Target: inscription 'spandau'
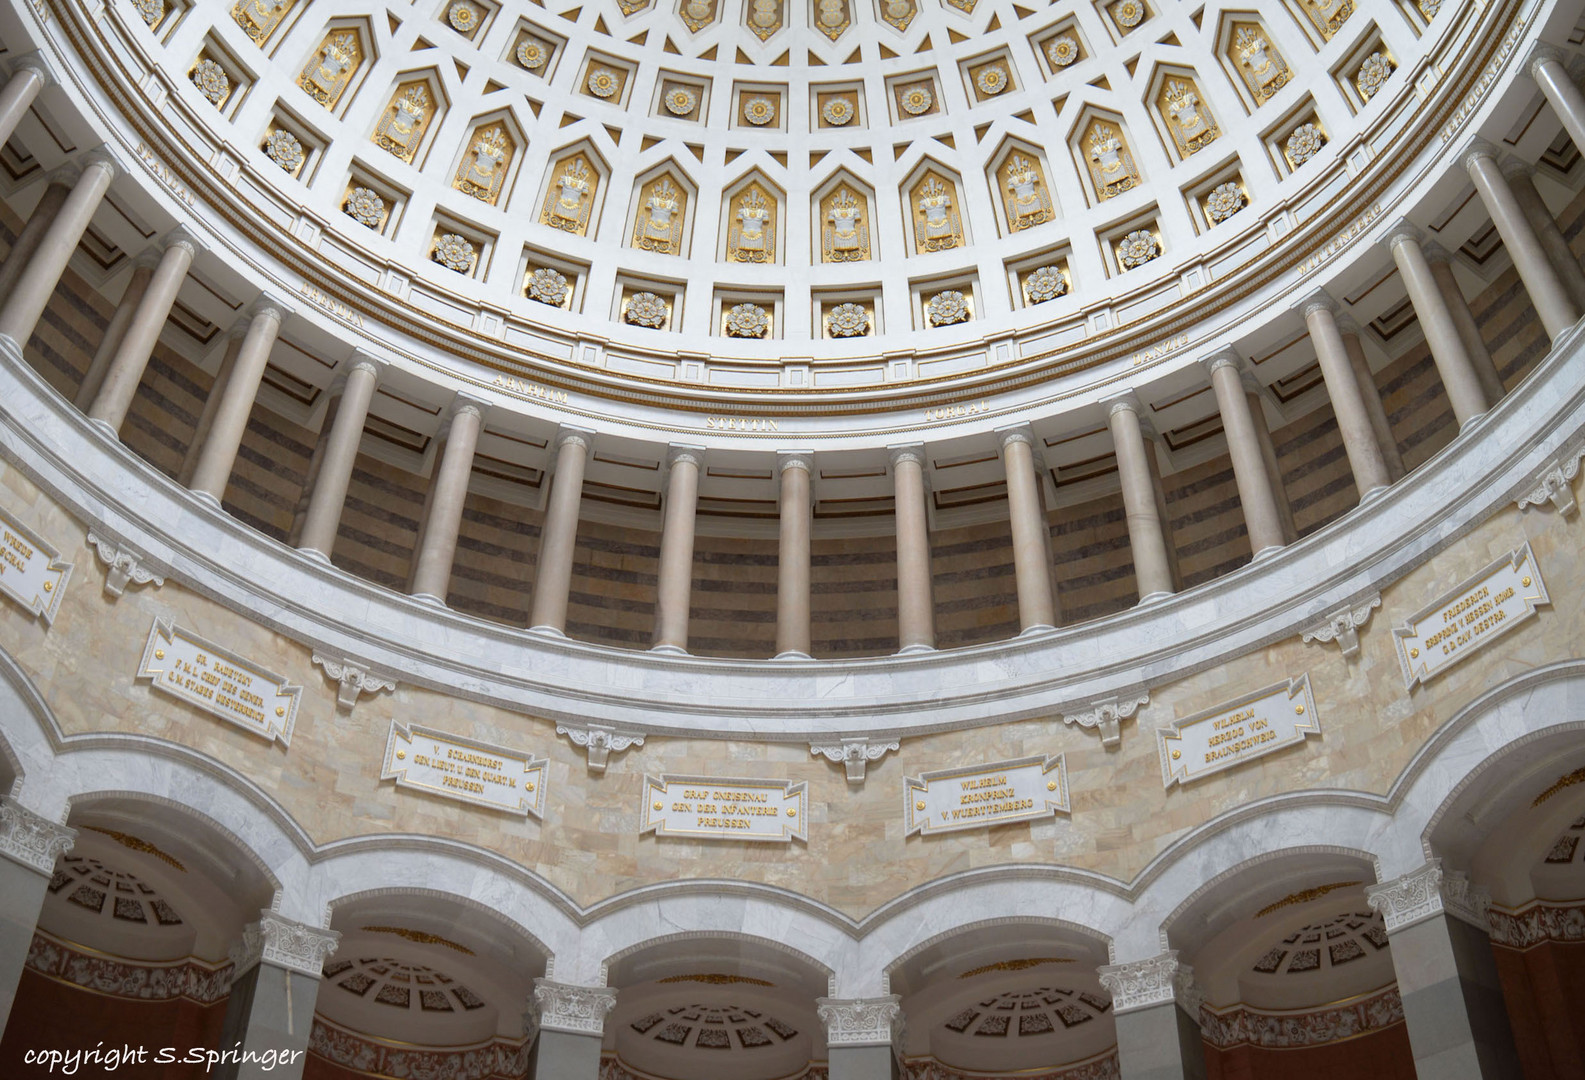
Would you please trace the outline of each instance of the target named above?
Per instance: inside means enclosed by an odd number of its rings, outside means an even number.
[[[0,512],[0,590],[27,611],[50,625],[58,611],[73,565],[61,560],[59,550],[5,512]]]
[[[546,802],[546,778],[548,759],[414,725],[404,725],[392,719],[380,779],[396,781],[397,786],[426,792],[504,812],[543,819]]]
[[[257,735],[289,745],[302,690],[289,684],[285,678],[174,624],[169,619],[157,618],[153,624],[136,677],[153,680],[153,687]]]
[[[568,404],[569,398],[565,391],[549,388],[506,375],[498,375],[492,383],[495,387],[519,396],[556,404]]]
[[[651,832],[661,836],[750,841],[789,842],[794,839],[807,840],[807,783],[776,780],[664,775],[645,777],[640,834]]]
[[[1051,757],[1034,757],[925,773],[918,777],[905,777],[906,835],[927,835],[1045,818],[1071,810],[1064,754]]]
[[[1427,681],[1534,616],[1539,606],[1551,603],[1529,543],[1494,562],[1393,629],[1393,638],[1407,688]]]
[[[1164,788],[1176,783],[1187,783],[1305,741],[1305,737],[1322,733],[1307,673],[1297,679],[1279,683],[1179,721],[1157,731]]]

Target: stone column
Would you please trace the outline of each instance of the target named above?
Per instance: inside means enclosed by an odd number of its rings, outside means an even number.
[[[113,434],[118,434],[188,270],[199,249],[197,242],[185,229],[177,228],[166,239],[162,256],[110,362],[104,380],[88,412],[89,417],[104,426]]]
[[[776,659],[810,659],[811,630],[812,451],[790,451],[778,455],[778,472],[780,480]]]
[[[1579,320],[1581,311],[1567,291],[1547,257],[1542,243],[1532,228],[1498,164],[1496,147],[1478,137],[1466,147],[1461,157],[1532,301],[1549,337],[1555,339]]]
[[[251,319],[228,378],[221,390],[222,395],[210,429],[199,453],[190,487],[195,493],[208,496],[218,505],[223,499],[269,357],[289,309],[267,295],[254,303],[250,311]]]
[[[224,1051],[239,1047],[245,1056],[272,1054],[273,1068],[265,1069],[263,1061],[229,1061],[219,1064],[212,1075],[219,1080],[290,1080],[302,1077],[324,963],[337,947],[339,932],[301,923],[264,908],[258,921],[244,929],[242,941],[232,948],[233,980],[218,1047]]]
[[[1492,357],[1453,270],[1452,257],[1439,243],[1432,242],[1421,245],[1433,276],[1484,394],[1489,407],[1502,399],[1506,392]]]
[[[84,159],[82,171],[61,209],[44,233],[33,256],[0,307],[0,333],[16,342],[20,351],[24,349],[94,214],[117,171],[117,166],[106,151],[94,151]]]
[[[1342,313],[1336,320],[1346,350],[1387,471],[1390,482],[1395,482],[1405,476],[1405,469],[1375,377],[1364,351],[1360,327],[1351,316]]]
[[[1137,588],[1141,604],[1161,599],[1176,592],[1157,495],[1157,487],[1147,457],[1155,451],[1146,443],[1141,415],[1143,405],[1132,392],[1111,401],[1108,417],[1118,467]]]
[[[74,398],[74,403],[79,410],[86,411],[99,393],[113,357],[119,348],[138,306],[141,302],[160,258],[154,251],[146,251],[134,262],[132,271],[117,307],[106,329]]]
[[[1252,412],[1242,381],[1242,359],[1229,347],[1202,361],[1210,374],[1226,436],[1253,557],[1258,559],[1284,546],[1284,530]]]
[[[1201,1031],[1198,1019],[1198,1002],[1188,968],[1178,963],[1176,950],[1170,950],[1148,959],[1099,967],[1100,982],[1111,996],[1116,1027],[1119,1063],[1123,1080],[1204,1080],[1207,1072]]]
[[[1490,898],[1475,890],[1463,873],[1445,873],[1438,857],[1407,875],[1367,888],[1368,903],[1383,913],[1416,1070],[1420,1076],[1517,1080],[1522,1074],[1490,944],[1486,910]]]
[[[921,443],[890,447],[890,459],[894,482],[894,506],[897,552],[897,603],[900,653],[929,651],[935,648],[933,597],[924,469],[924,448]]]
[[[310,494],[297,545],[300,550],[328,561],[333,550],[349,484],[359,448],[369,407],[383,368],[378,361],[363,355],[355,355],[340,394],[334,399],[328,434],[321,438],[308,480]]]
[[[1585,97],[1570,77],[1564,64],[1562,51],[1547,43],[1538,41],[1531,47],[1523,66],[1539,87],[1578,149],[1585,153]]]
[[[0,145],[4,145],[14,133],[17,126],[41,91],[54,82],[53,77],[39,54],[33,51],[13,61],[11,75],[0,92]]]
[[[557,433],[556,456],[543,529],[530,620],[530,628],[560,636],[564,634],[586,460],[593,441],[593,432],[564,426]]]
[[[239,323],[228,330],[223,339],[224,346],[220,360],[177,475],[178,482],[185,487],[191,487],[198,461],[208,441],[219,406],[225,395],[225,388],[230,378],[247,332],[247,327]]]
[[[652,651],[687,655],[699,477],[705,451],[703,447],[673,444],[668,448],[666,488],[659,562],[654,634]]]
[[[1265,413],[1265,400],[1254,377],[1246,366],[1241,371],[1250,416],[1281,525],[1284,543],[1291,543],[1298,539],[1297,527],[1283,479],[1280,465]]]
[[[1027,424],[997,429],[1005,474],[1021,632],[1026,634],[1055,628],[1056,617],[1051,580],[1050,550],[1047,542],[1048,532],[1040,494],[1033,433]]]
[[[44,191],[24,226],[17,235],[0,268],[0,297],[9,296],[39,248],[50,227],[59,215],[78,178],[78,170],[69,165],[56,170],[49,175]]]
[[[445,606],[477,441],[482,427],[482,404],[460,395],[455,401],[438,451],[437,462],[426,499],[425,514],[418,534],[410,592],[415,598]]]
[[[831,1080],[892,1080],[897,1074],[895,1070],[896,1047],[900,1046],[904,1019],[898,994],[872,998],[844,999],[817,998],[817,1015],[826,1028]]]
[[[616,1002],[616,990],[606,987],[590,987],[559,983],[546,978],[536,978],[534,993],[534,1005],[538,1015],[539,1034],[531,1054],[528,1074],[529,1080],[598,1080],[604,1023]]]
[[[1142,424],[1142,432],[1147,442],[1145,459],[1150,476],[1157,513],[1166,547],[1172,583],[1177,591],[1183,590],[1183,578],[1168,508],[1168,504],[1160,466],[1160,456],[1170,454],[1170,448],[1165,446],[1160,435],[1153,427]]]
[[[1489,406],[1486,396],[1423,250],[1420,230],[1401,218],[1389,231],[1384,239],[1398,268],[1457,420],[1461,427],[1479,418]]]
[[[1365,399],[1336,320],[1339,305],[1323,290],[1318,289],[1301,301],[1300,308],[1314,346],[1361,503],[1385,490],[1390,479]]]
[[[11,1010],[49,882],[58,858],[72,847],[78,832],[33,813],[10,796],[0,796],[0,863],[0,1031]]]
[[[1508,156],[1501,164],[1501,170],[1528,223],[1541,244],[1548,261],[1564,287],[1577,310],[1585,311],[1585,274],[1534,182],[1535,168],[1528,163]]]

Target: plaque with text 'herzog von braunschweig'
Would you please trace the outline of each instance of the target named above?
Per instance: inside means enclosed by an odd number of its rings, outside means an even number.
[[[1196,780],[1305,741],[1306,737],[1322,733],[1307,675],[1276,684],[1173,723],[1171,727],[1157,730],[1164,786]]]

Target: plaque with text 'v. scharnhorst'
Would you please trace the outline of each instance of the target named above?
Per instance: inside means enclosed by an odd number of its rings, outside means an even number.
[[[748,841],[789,842],[795,839],[806,840],[807,784],[778,780],[665,775],[645,777],[640,833],[654,832],[656,836]]]
[[[395,780],[399,787],[414,789],[505,812],[544,819],[548,759],[531,757],[518,751],[392,720],[380,779]]]
[[[1539,606],[1551,603],[1529,543],[1494,562],[1392,630],[1407,689],[1427,681],[1534,616]]]
[[[1046,818],[1070,810],[1064,754],[1051,757],[1040,756],[925,773],[918,777],[905,777],[907,835],[918,833],[925,835]]]
[[[0,591],[9,596],[22,607],[48,624],[58,611],[73,564],[61,561],[58,550],[37,534],[13,519],[10,515],[0,512],[0,530],[3,534],[3,542],[0,546]]]
[[[152,626],[137,675],[152,680],[155,688],[265,738],[289,744],[302,690],[280,676],[161,617]]]
[[[1190,782],[1305,741],[1308,735],[1319,735],[1321,730],[1307,674],[1284,683],[1279,683],[1173,723],[1171,727],[1157,730],[1164,786]]]

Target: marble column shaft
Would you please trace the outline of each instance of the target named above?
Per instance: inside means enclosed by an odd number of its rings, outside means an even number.
[[[564,634],[586,460],[591,440],[590,433],[563,427],[557,438],[556,463],[548,499],[534,586],[530,627]]]
[[[90,155],[83,170],[61,208],[45,232],[33,256],[0,306],[0,333],[17,342],[20,349],[25,347],[116,173],[116,166],[107,155]]]
[[[1580,152],[1585,153],[1585,97],[1570,77],[1557,48],[1538,42],[1527,59],[1526,67]]]
[[[126,417],[153,352],[196,252],[195,243],[179,234],[168,242],[143,296],[109,365],[103,383],[87,414],[118,433]]]
[[[531,1051],[527,1080],[598,1080],[600,1069],[602,1036],[561,1031],[546,1030],[540,1032]]]
[[[256,307],[226,383],[210,429],[197,459],[191,484],[191,490],[210,495],[218,502],[223,499],[272,349],[278,337],[285,312],[274,304],[266,303]]]
[[[1458,282],[1451,262],[1452,256],[1437,243],[1425,244],[1423,249],[1429,263],[1431,271],[1483,393],[1488,406],[1494,405],[1505,396],[1505,389],[1493,359],[1471,309]]]
[[[811,644],[811,598],[812,464],[811,455],[804,453],[783,454],[778,463],[780,481],[776,656],[799,658],[810,656]]]
[[[57,857],[69,850],[76,837],[76,831],[49,820],[25,808],[9,796],[0,796],[0,861],[0,1030],[10,1013]]]
[[[1484,414],[1489,403],[1441,291],[1438,287],[1416,231],[1411,228],[1399,228],[1390,233],[1386,241],[1402,278],[1458,423],[1462,427]]]
[[[231,329],[224,340],[225,345],[212,382],[178,473],[178,483],[190,488],[199,459],[209,439],[215,416],[224,397],[226,385],[229,381],[246,335],[246,327],[239,325]]]
[[[885,1046],[866,1047],[833,1047],[828,1050],[829,1080],[897,1080],[896,1057],[891,1047]]]
[[[1259,392],[1251,388],[1246,379],[1245,390],[1250,416],[1282,529],[1283,543],[1293,543],[1298,537],[1297,526],[1282,476],[1282,471],[1265,413],[1264,400]]]
[[[1554,340],[1580,318],[1581,311],[1570,296],[1547,257],[1542,243],[1531,226],[1495,157],[1495,149],[1478,142],[1464,154],[1464,163],[1529,295],[1548,336]]]
[[[221,1060],[211,1075],[220,1080],[298,1080],[303,1076],[324,962],[335,949],[340,933],[293,921],[265,908],[259,921],[245,929],[242,942],[230,951],[236,974],[225,1008],[219,1042],[220,1050],[240,1048],[251,1061]]]
[[[1036,467],[1033,433],[1026,425],[998,430],[1004,466],[1020,623],[1023,632],[1055,627],[1056,615],[1052,591],[1048,530],[1038,487],[1040,480]]]
[[[1137,398],[1128,397],[1111,403],[1108,420],[1117,462],[1138,594],[1142,603],[1175,593],[1175,583],[1161,518],[1155,480],[1147,456],[1155,452],[1144,437]]]
[[[1390,479],[1366,402],[1336,320],[1337,305],[1330,296],[1318,291],[1302,302],[1302,313],[1312,341],[1357,490],[1361,501],[1386,488]]]
[[[921,651],[935,648],[934,611],[926,496],[923,446],[913,445],[891,448],[894,485],[894,505],[897,553],[897,608],[900,651]]]
[[[0,267],[0,297],[9,296],[36,253],[49,229],[60,213],[72,190],[74,171],[68,167],[51,175],[39,200],[24,226],[17,236]]]
[[[1338,320],[1338,327],[1377,440],[1390,482],[1395,482],[1407,474],[1375,377],[1365,353],[1359,327],[1352,319],[1345,316]]]
[[[380,366],[374,360],[360,359],[352,365],[335,406],[328,433],[322,439],[322,450],[309,475],[310,493],[297,547],[329,558],[332,554],[351,477],[360,445],[368,412],[380,375]]]
[[[482,414],[479,405],[464,401],[453,412],[431,485],[414,565],[411,594],[445,604],[447,596],[475,450],[482,425]]]
[[[1225,351],[1207,362],[1226,436],[1237,488],[1244,513],[1251,551],[1256,558],[1282,547],[1285,543],[1283,526],[1249,400],[1244,389],[1239,362]]]
[[[1502,171],[1527,221],[1541,244],[1548,261],[1578,310],[1585,311],[1585,274],[1534,181],[1535,168],[1514,158],[1503,162]]]
[[[1201,1030],[1198,1021],[1198,998],[1192,989],[1192,971],[1178,963],[1175,949],[1146,959],[1103,966],[1097,970],[1103,987],[1111,996],[1116,1027],[1118,1062],[1122,1080],[1205,1080],[1207,1069]]]
[[[116,308],[74,397],[74,403],[78,409],[87,412],[102,387],[111,362],[121,343],[152,278],[157,259],[145,257],[134,266]]]
[[[668,472],[663,512],[662,535],[658,563],[657,597],[652,649],[686,653],[688,645],[699,477],[704,450],[699,447],[672,446],[668,453]]]
[[[11,75],[0,92],[0,146],[8,141],[38,95],[52,81],[49,74],[35,53],[19,59]]]
[[[548,978],[536,978],[529,1019],[539,1029],[530,1055],[528,1080],[598,1080],[601,1066],[601,1051],[604,1026],[616,1003],[616,991],[610,988],[558,983]]]

